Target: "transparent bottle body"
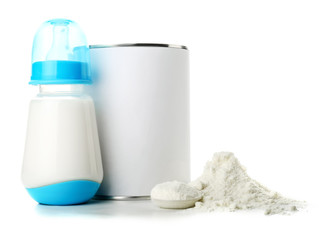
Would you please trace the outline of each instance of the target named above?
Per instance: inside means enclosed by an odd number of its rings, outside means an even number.
[[[35,188],[68,181],[77,180],[88,180],[101,183],[103,176],[101,157],[94,105],[92,98],[84,93],[84,85],[62,84],[64,85],[39,85],[39,93],[30,103],[25,148],[22,175],[22,179],[23,183],[26,188]]]

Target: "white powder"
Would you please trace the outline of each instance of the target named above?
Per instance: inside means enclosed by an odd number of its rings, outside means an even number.
[[[295,211],[300,207],[304,207],[304,203],[297,201],[285,198],[279,194],[268,189],[256,181],[250,178],[247,174],[245,168],[241,166],[239,162],[235,157],[233,153],[224,152],[214,154],[212,161],[207,162],[202,176],[188,185],[190,185],[202,192],[203,199],[195,204],[195,208],[211,211],[220,209],[233,211],[243,209],[257,209],[264,210],[266,214],[288,214]]]
[[[172,181],[168,182],[165,182],[157,185],[152,189],[151,193],[151,197],[152,199],[165,200],[188,200],[197,199],[201,196],[201,192],[185,183],[176,181]]]

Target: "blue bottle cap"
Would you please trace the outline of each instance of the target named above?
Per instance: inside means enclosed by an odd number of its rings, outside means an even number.
[[[34,37],[32,55],[32,74],[30,84],[34,85],[43,84],[90,84],[92,83],[90,75],[90,55],[85,35],[78,25],[73,21],[65,19],[55,19],[44,22],[41,26]]]

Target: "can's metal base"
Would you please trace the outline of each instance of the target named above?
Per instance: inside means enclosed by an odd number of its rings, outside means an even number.
[[[150,196],[110,196],[100,195],[96,195],[95,194],[94,199],[101,200],[120,200],[125,201],[142,200],[150,200]]]

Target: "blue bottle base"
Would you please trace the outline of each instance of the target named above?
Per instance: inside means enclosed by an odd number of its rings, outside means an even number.
[[[28,192],[34,200],[42,204],[51,205],[67,205],[80,204],[85,202],[91,199],[95,194],[99,188],[100,184],[96,182],[87,180],[75,180],[71,181],[63,182],[40,187],[34,188],[26,188]]]

